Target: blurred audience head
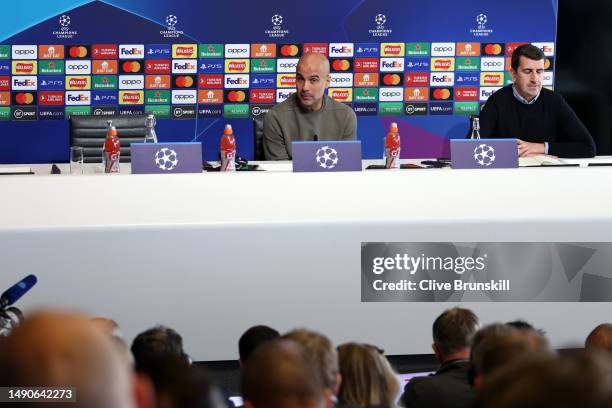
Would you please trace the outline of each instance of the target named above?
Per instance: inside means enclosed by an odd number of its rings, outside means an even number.
[[[493,324],[483,328],[475,334],[471,352],[472,374],[472,380],[475,387],[480,387],[492,373],[517,359],[523,358],[527,359],[550,354],[548,343],[539,331],[519,329],[505,324]]]
[[[325,336],[314,331],[303,329],[296,329],[284,335],[283,338],[292,340],[302,345],[313,359],[320,372],[321,377],[324,383],[325,388],[328,388],[334,395],[338,393],[341,377],[339,373],[338,356],[337,351],[330,340]]]
[[[365,344],[353,343],[347,343],[338,347],[340,370],[342,380],[338,396],[339,401],[344,404],[360,408],[376,406],[385,408],[394,407],[399,388],[399,384],[396,374],[391,367],[387,359],[377,347]]]
[[[324,386],[319,371],[303,346],[296,342],[284,339],[276,339],[264,343],[253,352],[244,368],[242,375],[242,393],[245,408],[322,408],[329,405],[330,401],[326,399],[323,390]]]
[[[189,358],[184,352],[182,338],[177,332],[170,328],[160,325],[158,325],[143,332],[137,335],[134,339],[131,346],[131,350],[137,365],[143,360],[152,356],[169,354],[181,357],[189,362]]]
[[[432,347],[437,358],[442,363],[452,360],[462,359],[469,360],[470,350],[470,346],[473,337],[479,327],[479,322],[478,318],[471,310],[463,308],[456,307],[445,311],[433,322],[433,343]]]
[[[586,339],[585,343],[585,347],[587,351],[598,350],[604,350],[612,353],[612,324],[608,323],[604,323],[599,325],[590,333]]]
[[[157,402],[157,408],[211,408],[216,406],[212,396],[211,385],[207,376],[201,369],[188,363],[183,357],[171,354],[163,354],[155,355],[151,354],[139,362],[139,371],[147,375],[153,383]]]
[[[265,325],[258,325],[250,328],[243,333],[238,342],[239,354],[239,359],[241,367],[243,366],[248,358],[259,345],[267,341],[279,338],[281,334],[276,330]]]
[[[130,368],[107,336],[85,317],[77,314],[50,311],[33,314],[7,338],[0,343],[0,383],[4,386],[31,387],[76,387],[76,403],[56,404],[52,406],[99,408],[130,408],[135,406],[133,385]],[[29,406],[25,404],[18,404],[24,407]]]
[[[551,356],[542,356],[528,360],[519,360],[494,373],[481,388],[472,408],[603,408],[612,406],[612,362],[609,355],[601,355],[597,353],[580,353],[559,358]]]

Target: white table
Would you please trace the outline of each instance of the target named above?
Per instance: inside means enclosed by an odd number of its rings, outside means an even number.
[[[27,310],[45,306],[67,307],[117,319],[128,338],[157,323],[167,324],[183,334],[187,349],[195,360],[236,359],[238,336],[252,324],[265,323],[284,331],[296,327],[310,327],[326,333],[337,343],[352,340],[376,343],[390,354],[430,353],[430,327],[434,318],[451,303],[360,303],[360,243],[367,241],[471,242],[486,241],[612,241],[612,188],[606,183],[612,176],[612,167],[567,167],[498,170],[433,170],[367,171],[359,173],[294,174],[287,171],[216,173],[176,175],[118,175],[0,176],[2,196],[0,207],[0,288],[7,287],[31,272],[39,276],[39,284],[17,304]],[[548,331],[555,346],[577,345],[595,325],[610,318],[607,304],[509,303],[467,303],[487,322],[525,318]],[[33,165],[33,170],[49,173],[50,165]]]

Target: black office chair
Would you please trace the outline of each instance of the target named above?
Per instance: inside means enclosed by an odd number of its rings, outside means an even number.
[[[254,161],[264,161],[265,157],[263,147],[263,125],[264,115],[262,115],[253,119],[254,143]]]
[[[104,116],[82,115],[72,115],[69,120],[70,142],[70,146],[78,146],[83,147],[85,163],[102,163],[102,149],[107,130],[107,121],[112,120],[113,125],[116,127],[121,147],[121,153],[120,162],[131,162],[131,154],[130,143],[143,142],[146,132],[145,119],[146,121],[146,115],[128,116]]]

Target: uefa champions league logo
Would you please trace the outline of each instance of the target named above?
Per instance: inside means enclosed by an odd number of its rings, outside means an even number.
[[[59,39],[72,38],[79,33],[75,30],[70,30],[70,26],[72,22],[70,16],[66,14],[64,14],[59,17],[58,21],[61,28],[51,33]]]
[[[323,146],[317,150],[315,156],[315,160],[319,166],[325,169],[331,169],[335,167],[338,163],[339,158],[336,150],[328,146]]]
[[[476,16],[476,21],[478,25],[478,29],[481,30],[482,30],[486,29],[485,24],[486,24],[488,20],[486,15],[481,13]]]
[[[170,171],[174,169],[178,165],[178,161],[177,154],[174,150],[167,148],[162,148],[156,152],[155,157],[155,163],[161,170],[166,171]]]
[[[476,37],[486,37],[493,33],[493,29],[487,29],[486,26],[488,19],[487,15],[483,13],[479,13],[475,18],[475,22],[477,23],[477,29],[469,29],[470,33]]]
[[[283,21],[283,19],[282,15],[276,14],[275,14],[271,17],[271,21],[275,28],[278,27],[278,29],[280,29]]]
[[[474,158],[477,163],[482,166],[490,166],[495,160],[495,151],[493,147],[486,144],[479,144],[474,150]]]
[[[272,24],[272,30],[265,30],[265,34],[272,38],[283,38],[289,34],[289,30],[283,29],[282,30],[283,16],[279,14],[272,15],[270,20]]]
[[[62,15],[59,19],[59,23],[62,27],[66,28],[71,24],[71,20],[69,16],[67,15]]]
[[[166,29],[160,31],[160,35],[165,38],[177,38],[185,33],[176,29],[176,25],[178,24],[178,18],[175,14],[170,14],[166,16],[165,21],[166,25]]]
[[[385,29],[385,24],[388,22],[386,14],[379,13],[374,16],[373,20],[375,24],[375,29],[370,29],[369,32],[372,37],[388,37],[393,31],[389,29]]]
[[[166,20],[165,20],[169,31],[174,31],[175,29],[175,27],[178,22],[178,18],[174,15],[171,14],[166,17]]]

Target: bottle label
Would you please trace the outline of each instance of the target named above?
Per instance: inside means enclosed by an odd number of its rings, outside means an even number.
[[[399,158],[400,152],[400,148],[398,147],[394,149],[386,148],[385,153],[386,160],[385,165],[386,168],[391,169],[399,169],[400,167],[400,162]]]
[[[119,165],[120,161],[120,152],[104,152],[105,168],[105,173],[119,173],[120,171]]]
[[[235,150],[221,150],[221,171],[234,171],[236,170],[234,158],[235,158]]]

